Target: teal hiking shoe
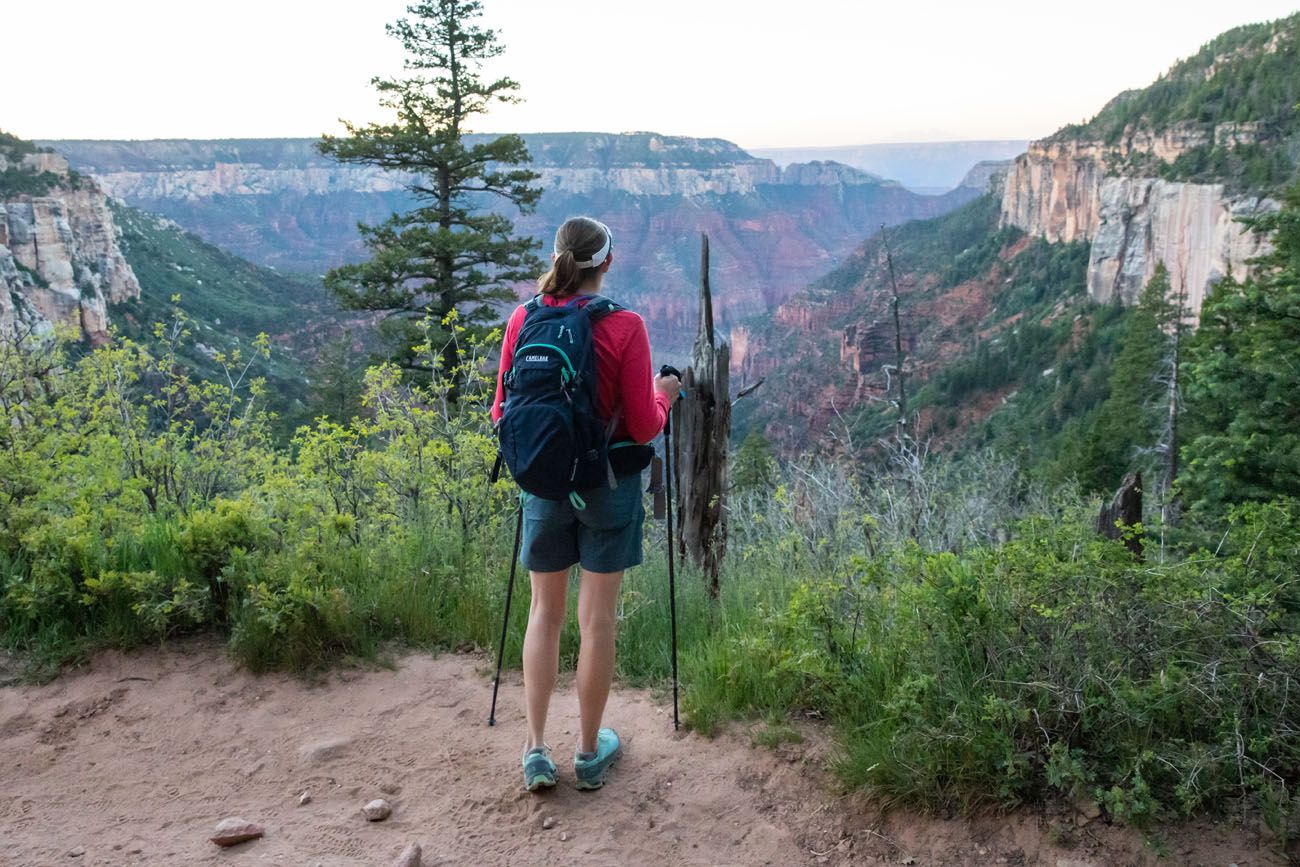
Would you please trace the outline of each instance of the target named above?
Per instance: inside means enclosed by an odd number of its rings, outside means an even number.
[[[557,780],[557,769],[555,764],[549,756],[549,747],[542,746],[527,751],[523,757],[522,762],[525,789],[530,792],[535,792],[541,789],[555,787]]]
[[[621,742],[616,732],[610,728],[601,728],[598,733],[596,751],[592,753],[575,753],[575,762],[576,788],[580,790],[596,790],[604,785],[606,772],[621,753]]]

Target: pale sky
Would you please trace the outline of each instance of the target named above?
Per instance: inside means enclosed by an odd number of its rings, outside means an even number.
[[[846,0],[725,0],[484,0],[486,24],[498,28],[506,50],[497,67],[520,81],[523,105],[500,107],[476,126],[477,131],[651,130],[667,134],[724,137],[749,148],[994,138],[1036,138],[1091,115],[1119,90],[1146,85],[1176,60],[1227,28],[1291,14],[1300,0],[1098,0],[1085,4],[1028,0],[861,2]],[[0,127],[26,138],[200,138],[312,136],[339,130],[338,117],[362,121],[381,117],[369,78],[398,70],[402,51],[382,26],[402,14],[406,0],[226,0],[220,3],[168,0],[46,0],[8,4],[0,16],[6,86],[0,89]]]

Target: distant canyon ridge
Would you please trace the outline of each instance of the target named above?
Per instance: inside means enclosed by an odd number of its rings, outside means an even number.
[[[860,145],[780,148],[752,148],[748,151],[755,156],[770,159],[782,166],[792,163],[819,161],[834,161],[883,177],[889,178],[916,192],[941,193],[963,184],[972,166],[981,163],[998,163],[1013,159],[1026,151],[1029,141],[1021,139],[998,139],[993,140],[864,144]]]
[[[769,313],[838,262],[881,226],[941,215],[979,195],[988,183],[987,169],[940,195],[918,194],[898,182],[834,161],[788,162],[756,157],[728,141],[641,134],[568,133],[525,135],[545,192],[535,213],[517,219],[516,230],[548,244],[556,226],[570,215],[593,214],[610,225],[615,235],[616,267],[608,281],[610,293],[645,315],[657,346],[679,353],[689,346],[695,320],[699,232],[710,235],[717,319],[723,327]],[[46,141],[79,171],[92,175],[106,193],[128,204],[167,217],[206,240],[254,262],[286,271],[320,274],[329,267],[365,257],[355,225],[376,222],[413,204],[398,175],[375,168],[339,164],[317,153],[314,139],[256,140]]]

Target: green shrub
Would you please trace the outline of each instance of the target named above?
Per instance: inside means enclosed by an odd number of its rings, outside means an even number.
[[[224,618],[229,601],[230,591],[227,582],[226,568],[232,559],[269,543],[272,536],[268,523],[251,502],[218,499],[208,508],[196,511],[185,517],[176,541],[179,549],[185,555],[190,572],[207,588],[210,602],[219,618]]]
[[[1137,563],[1121,545],[1099,540],[1082,517],[1066,523],[1031,520],[1005,545],[929,554],[913,544],[893,549],[883,557],[851,559],[838,573],[802,581],[783,607],[766,609],[744,632],[722,632],[699,650],[688,702],[692,720],[708,729],[729,716],[823,713],[836,724],[843,752],[837,766],[846,781],[887,800],[947,807],[1007,806],[1057,795],[1092,798],[1117,819],[1139,825],[1155,817],[1220,809],[1233,800],[1289,804],[1300,765],[1300,740],[1289,694],[1300,674],[1300,593],[1293,576],[1300,555],[1299,503],[1289,502],[1244,510],[1235,516],[1218,555],[1204,552],[1164,565]]]

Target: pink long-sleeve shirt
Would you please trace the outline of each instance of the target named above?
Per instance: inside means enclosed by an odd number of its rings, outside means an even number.
[[[669,397],[654,390],[651,354],[647,331],[641,317],[632,311],[618,310],[597,321],[593,328],[593,341],[596,354],[597,382],[597,411],[602,419],[609,419],[621,408],[621,416],[613,435],[614,440],[632,440],[638,443],[648,443],[663,429],[670,406]],[[502,379],[512,365],[515,346],[526,315],[524,306],[520,305],[512,314],[506,328],[498,373],[496,393],[491,412],[493,423],[500,421],[505,394]],[[542,304],[558,306],[570,299],[542,296]]]

